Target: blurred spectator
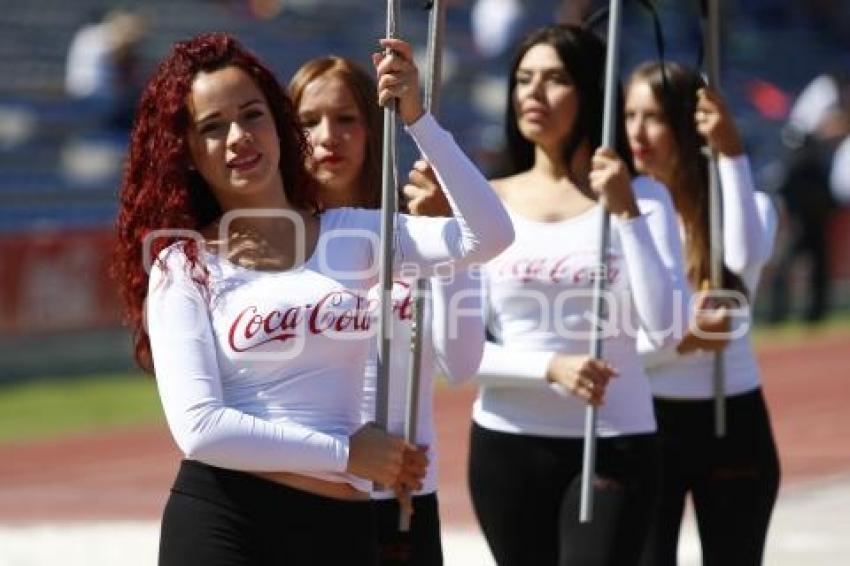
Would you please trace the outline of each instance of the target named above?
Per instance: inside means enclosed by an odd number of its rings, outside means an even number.
[[[595,10],[608,5],[605,0],[539,0],[533,3],[522,0],[475,0],[471,14],[472,38],[480,54],[488,59],[502,59],[500,66],[507,64],[507,57],[513,54],[510,51],[527,32],[540,26],[555,22],[581,25]]]
[[[839,100],[839,89],[837,80],[828,74],[823,74],[811,81],[800,93],[791,110],[788,121],[788,125],[792,130],[787,133],[806,135],[813,133],[824,120],[827,114],[838,106]]]
[[[510,47],[514,45],[516,39],[522,34],[523,22],[525,15],[525,8],[520,0],[477,0],[472,10],[471,16],[472,34],[473,40],[479,51],[486,58],[495,58],[502,57]]]
[[[834,155],[832,165],[830,176],[830,184],[833,197],[840,206],[845,207],[850,206],[850,135],[848,135],[839,146]]]
[[[561,0],[556,9],[555,18],[555,22],[574,25],[582,25],[593,12],[599,8],[599,2],[592,0]]]
[[[88,101],[99,106],[102,110],[104,125],[120,129],[129,129],[141,87],[139,48],[148,33],[148,20],[143,14],[122,9],[116,9],[106,13],[100,21],[86,24],[77,31],[71,43],[67,53],[65,89],[68,95],[76,99]]]
[[[789,154],[777,191],[784,201],[789,223],[790,236],[785,251],[778,260],[772,286],[770,320],[776,323],[787,318],[789,307],[789,275],[797,259],[801,257],[808,259],[808,302],[803,316],[807,322],[819,322],[827,312],[830,292],[829,271],[830,243],[827,236],[831,218],[838,204],[831,179],[839,180],[840,171],[834,170],[833,159],[837,148],[850,133],[850,103],[846,81],[834,75],[821,75],[811,82],[801,93],[792,109],[784,136]]]
[[[803,5],[809,10],[814,26],[820,29],[829,31],[837,39],[847,44],[850,43],[850,4],[845,0],[797,0],[799,4]]]

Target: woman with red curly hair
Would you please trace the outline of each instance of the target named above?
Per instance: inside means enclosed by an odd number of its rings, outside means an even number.
[[[373,516],[368,493],[371,481],[391,486],[398,492],[418,490],[427,466],[426,452],[359,420],[364,366],[373,334],[370,323],[375,304],[365,296],[378,277],[375,262],[380,220],[378,211],[347,208],[322,211],[317,203],[315,184],[303,166],[309,149],[291,103],[269,70],[233,38],[224,34],[206,34],[175,44],[146,87],[137,113],[121,195],[118,247],[115,268],[134,331],[136,356],[142,367],[155,373],[162,405],[174,439],[185,455],[163,515],[159,564],[372,564],[376,558]],[[396,255],[400,269],[415,268],[427,274],[448,261],[461,265],[488,260],[507,246],[513,238],[511,222],[484,178],[420,104],[416,68],[398,40],[383,40],[384,46],[396,51],[378,64],[378,100],[381,105],[397,97],[399,116],[451,195],[453,218],[414,218],[402,215],[397,218]]]

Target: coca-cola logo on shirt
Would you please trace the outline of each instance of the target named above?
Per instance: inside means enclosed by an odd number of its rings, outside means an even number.
[[[413,307],[412,284],[410,281],[400,280],[394,280],[393,284],[392,299],[392,314],[400,321],[412,320],[413,316]],[[380,294],[380,289],[376,287],[371,290],[370,296],[377,297],[370,300],[369,305],[370,312],[374,314],[376,322],[379,316],[378,310],[380,303],[377,298]]]
[[[412,319],[413,313],[413,302],[410,283],[405,281],[398,280],[394,281],[394,288],[401,288],[403,293],[401,297],[393,297],[392,305],[393,314],[397,316],[399,320],[403,321]]]
[[[375,303],[351,291],[339,290],[327,294],[314,304],[299,305],[280,310],[275,309],[265,312],[255,305],[244,308],[235,318],[230,326],[228,337],[229,346],[236,352],[244,352],[272,342],[284,342],[295,337],[301,330],[313,335],[370,332],[372,312],[376,307]]]
[[[595,255],[588,252],[566,254],[558,257],[540,257],[536,258],[520,257],[507,258],[498,263],[495,272],[496,276],[503,279],[513,279],[525,283],[532,281],[538,281],[557,284],[569,284],[578,286],[591,285],[602,268],[607,270],[607,280],[610,285],[616,283],[620,275],[619,261],[622,256],[611,254],[607,256],[607,266],[598,266],[595,262]]]

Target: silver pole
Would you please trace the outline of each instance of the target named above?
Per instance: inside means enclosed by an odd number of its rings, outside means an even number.
[[[622,0],[610,0],[608,37],[605,76],[604,111],[602,139],[602,147],[614,148],[616,144],[617,99],[618,91],[617,70],[619,66],[619,54],[621,11]],[[600,335],[603,322],[607,317],[606,304],[603,299],[607,278],[607,256],[610,232],[609,228],[610,218],[606,208],[602,202],[598,208],[600,220],[599,244],[597,259],[598,271],[594,280],[593,312],[590,357],[602,359],[602,340]],[[585,523],[592,521],[593,515],[593,480],[595,471],[596,451],[597,408],[588,403],[585,413],[585,425],[580,507],[580,522]]]
[[[422,278],[415,281],[413,291],[414,308],[411,323],[411,351],[406,402],[406,416],[404,433],[406,441],[415,446],[417,432],[420,391],[422,336],[424,332],[424,298],[429,290],[428,279]],[[404,532],[410,531],[411,514],[402,508],[400,512],[399,523],[399,531]]]
[[[425,92],[425,108],[433,115],[438,114],[439,100],[439,93],[442,76],[442,61],[446,7],[444,0],[434,0],[430,10],[427,46],[428,68],[428,74]]]
[[[397,210],[396,177],[396,103],[391,101],[384,109],[383,138],[383,174],[381,219],[382,223],[381,238],[381,259],[379,279],[382,292],[378,336],[379,353],[377,363],[376,400],[375,414],[376,424],[385,431],[388,425],[389,397],[390,346],[392,322],[392,306],[394,223]],[[387,0],[387,18],[386,37],[397,38],[397,28],[398,0]]]
[[[723,283],[722,193],[716,152],[706,148],[709,161],[709,213],[710,247],[710,279],[712,289],[721,289]],[[704,50],[706,59],[707,83],[713,89],[720,92],[720,53],[719,0],[705,0],[703,19]],[[721,350],[714,353],[713,368],[713,378],[715,434],[718,439],[726,436],[726,412],[724,352]]]
[[[421,374],[422,341],[424,337],[424,316],[425,298],[430,291],[428,278],[420,278],[415,281],[413,292],[413,317],[411,323],[410,363],[409,367],[406,403],[405,438],[411,445],[416,443]],[[425,91],[425,109],[436,116],[442,72],[442,50],[445,19],[445,3],[441,0],[434,0],[430,9],[427,50],[428,62],[428,73]],[[411,518],[409,514],[401,511],[399,528],[401,532],[409,531]]]

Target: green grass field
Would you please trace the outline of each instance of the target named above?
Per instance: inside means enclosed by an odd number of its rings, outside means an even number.
[[[846,335],[850,330],[850,313],[844,312],[838,312],[817,325],[812,325],[797,321],[793,321],[774,326],[756,325],[753,334],[753,341],[756,347],[768,345],[788,345],[811,339],[826,338],[833,336]]]
[[[154,380],[150,377],[133,374],[38,379],[0,388],[0,443],[25,442],[71,434],[111,430],[161,422],[163,418]],[[790,323],[777,327],[758,327],[753,335],[757,346],[777,346],[797,344],[808,340],[842,334],[850,335],[850,322],[846,315],[836,317],[815,328],[798,323]]]
[[[161,407],[157,396],[155,383],[152,378],[139,375],[101,375],[97,376],[34,380],[0,388],[0,443],[29,441],[68,434],[102,431],[153,423],[162,419]]]

